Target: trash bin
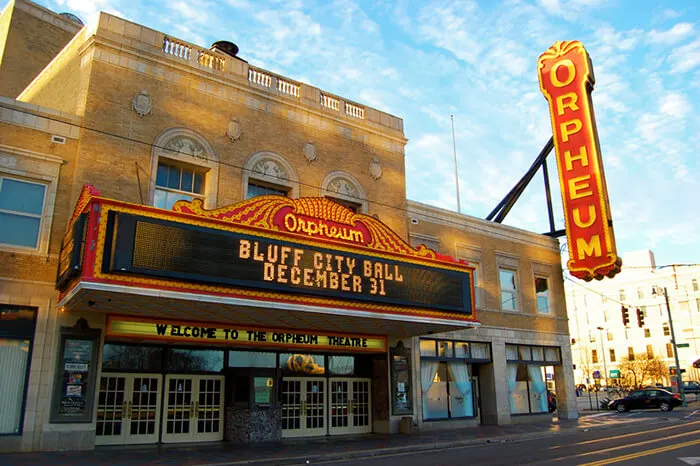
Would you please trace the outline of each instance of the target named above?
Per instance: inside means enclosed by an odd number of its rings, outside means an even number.
[[[413,429],[413,418],[409,416],[406,416],[401,418],[400,422],[400,426],[399,430],[400,434],[408,434],[412,433]]]

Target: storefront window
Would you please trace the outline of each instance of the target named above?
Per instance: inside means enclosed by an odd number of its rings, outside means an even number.
[[[559,365],[561,361],[559,347],[549,347],[522,345],[506,345],[508,387],[510,396],[511,414],[523,414],[546,413],[549,409],[546,379],[544,371],[546,366]]]
[[[253,379],[254,401],[256,405],[268,405],[273,403],[274,385],[274,377],[254,377]]]
[[[224,352],[216,350],[201,350],[179,349],[169,349],[166,364],[166,370],[173,372],[220,372],[223,370]]]
[[[421,356],[437,356],[436,349],[436,340],[420,340],[420,352]]]
[[[470,372],[471,366],[461,361],[454,362],[421,361],[421,378],[423,389],[423,418],[427,420],[432,419],[442,419],[474,416],[473,390]]]
[[[285,374],[323,375],[325,374],[324,355],[280,353],[280,366]]]
[[[27,385],[27,380],[35,321],[36,310],[28,308],[20,308],[8,306],[0,306],[0,372],[3,376],[0,380],[0,423],[0,434],[20,434],[22,430],[23,415]]]

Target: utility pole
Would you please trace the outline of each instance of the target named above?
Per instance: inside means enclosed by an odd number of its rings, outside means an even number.
[[[679,392],[681,396],[683,406],[687,406],[687,404],[682,382],[682,376],[681,369],[678,356],[677,344],[672,318],[668,295],[666,287],[664,285],[663,290],[667,310],[672,340],[672,345],[673,349],[676,368],[676,372],[677,384]],[[654,287],[653,294],[657,294],[656,287]]]
[[[609,382],[608,380],[609,374],[607,370],[605,354],[605,349],[603,337],[603,332],[604,328],[600,326],[596,328],[600,331],[601,344],[602,348],[602,355],[604,368],[606,385],[606,389],[610,388],[609,387]]]
[[[450,115],[451,119],[452,134],[453,144],[453,151],[455,174],[456,189],[457,203],[457,209],[458,213],[461,213],[460,196],[458,173],[457,161],[456,148],[455,134],[454,127],[454,118],[452,114]]]

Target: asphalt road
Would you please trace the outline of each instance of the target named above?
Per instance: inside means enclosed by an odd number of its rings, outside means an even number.
[[[315,463],[321,465],[348,466],[353,465],[371,466],[388,465],[414,466],[469,465],[507,466],[515,465],[600,466],[609,464],[644,466],[675,466],[700,465],[700,410],[693,412],[673,412],[669,413],[636,411],[622,414],[613,412],[602,413],[598,416],[599,424],[575,433],[562,433],[543,439],[477,445],[432,451],[407,453]]]

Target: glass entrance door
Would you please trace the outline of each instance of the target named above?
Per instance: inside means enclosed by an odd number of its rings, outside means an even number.
[[[159,428],[160,404],[161,400],[160,391],[161,375],[155,374],[103,374],[100,379],[96,423],[96,445],[112,445],[154,443],[158,442]]]
[[[224,376],[188,375],[178,375],[167,375],[165,379],[165,405],[162,429],[162,441],[165,443],[207,441],[218,441],[223,439],[223,396]]]
[[[371,418],[371,383],[369,379],[343,378],[345,379],[330,379],[329,404],[329,435],[344,434],[367,433],[372,431]]]
[[[320,378],[283,378],[282,383],[282,437],[290,437],[326,435],[326,379]]]

